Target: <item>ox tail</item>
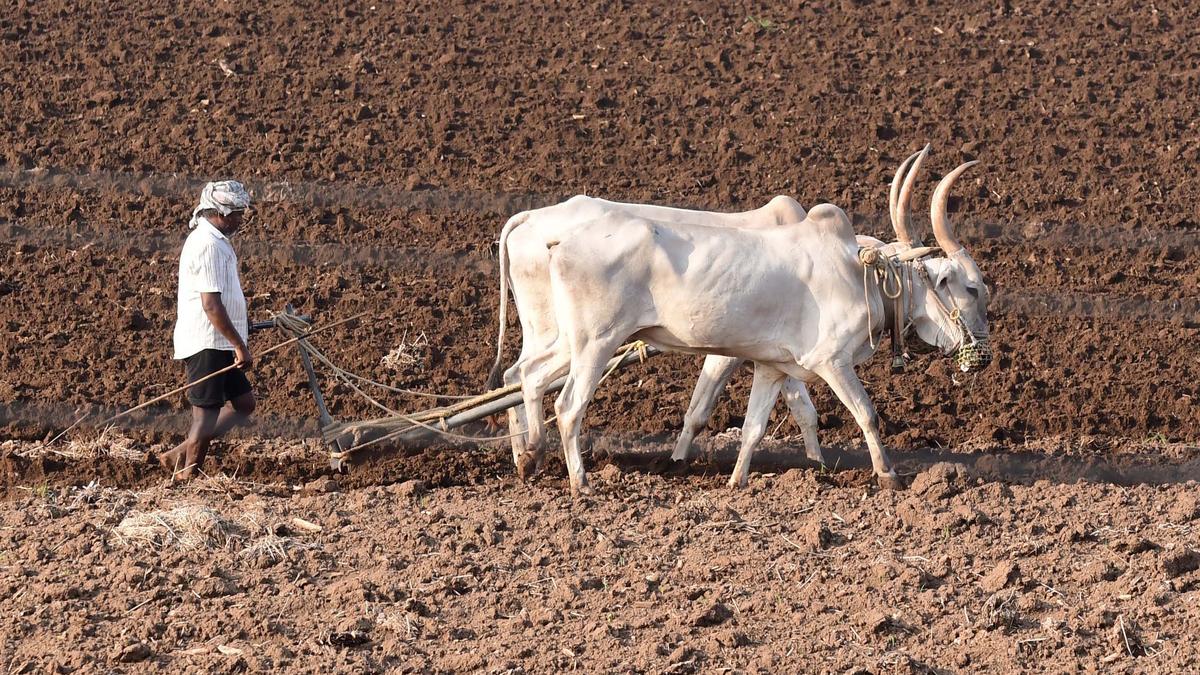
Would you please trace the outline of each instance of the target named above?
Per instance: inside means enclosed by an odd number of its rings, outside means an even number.
[[[489,374],[486,385],[488,389],[496,389],[502,385],[502,357],[507,319],[507,303],[509,279],[509,264],[507,246],[507,240],[510,233],[514,228],[528,220],[529,212],[523,212],[515,215],[508,220],[502,229],[499,239],[499,292],[500,296],[499,305],[499,325],[495,359],[494,364]]]

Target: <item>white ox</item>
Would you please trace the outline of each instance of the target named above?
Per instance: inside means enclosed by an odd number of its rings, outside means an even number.
[[[808,213],[791,197],[777,196],[762,208],[740,213],[710,212],[637,204],[615,202],[577,195],[568,202],[515,215],[502,231],[500,253],[502,267],[512,256],[511,275],[502,275],[500,284],[501,318],[496,360],[488,383],[494,389],[500,382],[509,277],[512,277],[523,334],[522,352],[516,363],[522,362],[528,354],[545,349],[558,335],[558,325],[553,313],[549,273],[549,253],[540,237],[509,236],[513,228],[534,218],[544,223],[542,230],[556,222],[568,231],[573,223],[596,218],[604,214],[621,213],[659,222],[701,224],[716,227],[766,228],[803,221]],[[705,361],[685,415],[683,429],[671,458],[676,461],[687,461],[696,434],[706,423],[720,394],[743,359],[709,355]],[[902,163],[894,176],[889,197],[891,221],[900,241],[888,245],[868,235],[855,237],[859,246],[876,248],[890,255],[913,248],[908,234],[908,214],[914,180],[929,149],[928,144],[924,150],[913,154]],[[782,396],[802,432],[807,456],[818,463],[825,463],[817,435],[818,418],[804,383],[789,377],[782,386]],[[525,454],[525,421],[524,406],[515,406],[508,411],[513,456],[522,477],[537,469],[520,463]],[[505,379],[505,384],[514,384],[520,369],[513,367]]]
[[[727,229],[694,222],[697,213],[649,206],[639,215],[613,208],[613,203],[576,198],[556,207],[518,214],[506,225],[501,242],[502,286],[510,274],[504,252],[512,253],[511,277],[526,339],[520,359],[506,374],[506,381],[521,378],[528,421],[528,447],[515,450],[522,474],[539,462],[544,434],[540,401],[549,382],[569,370],[567,382],[556,404],[573,491],[587,491],[577,438],[582,414],[611,352],[626,338],[639,338],[666,349],[716,354],[756,361],[755,377],[738,464],[730,483],[744,485],[753,448],[761,437],[767,415],[786,378],[826,380],[864,429],[877,475],[887,485],[896,477],[879,441],[876,415],[852,368],[873,352],[874,333],[886,316],[878,282],[864,274],[846,214],[831,205],[821,205],[799,223],[781,217],[763,229]],[[932,211],[936,234],[951,257],[917,264],[924,273],[908,278],[909,321],[923,340],[950,354],[986,335],[986,288],[971,258],[953,239],[944,218],[946,193],[965,165],[946,177],[935,193]],[[527,313],[521,286],[538,287],[549,269],[551,306]],[[785,205],[797,215],[796,206],[778,198],[755,214]],[[719,214],[730,222],[747,214]],[[510,249],[505,239],[518,237]],[[549,321],[533,328],[531,321]]]

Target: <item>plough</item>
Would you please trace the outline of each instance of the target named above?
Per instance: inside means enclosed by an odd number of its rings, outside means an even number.
[[[510,436],[470,438],[454,434],[452,430],[522,404],[523,400],[520,384],[501,387],[476,396],[464,397],[434,396],[442,399],[459,398],[455,403],[410,413],[398,413],[387,408],[364,392],[354,380],[398,392],[406,392],[351,373],[334,365],[305,339],[296,341],[300,359],[313,395],[323,440],[329,452],[331,469],[340,472],[347,472],[355,465],[362,464],[396,452],[401,448],[429,442],[439,437],[450,437],[480,442],[502,440]],[[314,357],[334,370],[335,374],[353,390],[378,407],[389,412],[387,416],[361,421],[338,421],[330,414],[316,375]],[[657,349],[639,342],[626,345],[609,361],[606,374],[661,353]],[[275,316],[260,327],[276,326],[298,337],[308,329],[308,317],[297,316],[289,303],[283,314]],[[552,382],[547,393],[557,392],[564,386],[566,376]]]

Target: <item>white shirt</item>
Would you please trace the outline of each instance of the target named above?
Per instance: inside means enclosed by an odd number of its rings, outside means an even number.
[[[181,253],[178,280],[177,320],[174,331],[174,359],[184,359],[206,349],[234,350],[234,345],[222,335],[210,321],[202,306],[201,293],[217,292],[232,324],[244,342],[248,337],[248,320],[246,302],[241,286],[236,255],[229,239],[206,219],[201,218],[186,240]]]

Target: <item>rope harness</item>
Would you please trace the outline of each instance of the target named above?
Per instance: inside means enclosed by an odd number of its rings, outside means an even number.
[[[907,338],[912,329],[915,304],[913,276],[918,276],[932,294],[936,309],[947,322],[955,326],[959,332],[954,358],[963,372],[988,364],[992,356],[987,336],[978,336],[969,328],[955,299],[950,295],[948,306],[936,289],[923,260],[902,261],[873,247],[859,249],[859,258],[864,267],[864,302],[867,309],[869,338],[872,349],[876,348],[869,292],[868,277],[873,276],[885,301],[890,300],[894,303],[892,334],[892,372],[901,372],[906,364]],[[936,347],[926,350],[916,347],[913,352],[933,351]]]
[[[911,304],[911,267],[899,261],[894,257],[883,254],[878,248],[868,247],[859,250],[859,257],[864,266],[864,301],[867,311],[869,341],[872,350],[876,349],[876,341],[874,333],[869,292],[868,276],[872,273],[885,302],[890,299],[894,305],[893,317],[892,366],[893,373],[903,371],[905,363],[903,337],[906,327],[902,325],[904,315],[905,277],[908,277],[909,300]]]
[[[435,394],[394,387],[356,374],[341,368],[332,363],[326,356],[306,341],[301,345],[313,358],[327,366],[342,379],[349,378],[395,393],[435,399],[452,400],[463,400],[471,398],[470,396],[462,396]],[[295,335],[303,332],[307,324],[290,315],[271,312],[271,316],[277,324]],[[376,407],[382,407],[378,403]]]
[[[955,357],[960,369],[965,372],[990,363],[992,356],[987,336],[978,336],[971,330],[962,317],[962,312],[952,295],[950,301],[954,308],[948,308],[937,292],[924,263],[917,260],[915,266],[917,273],[932,292],[936,305],[945,318],[957,325],[960,333],[958,349],[956,350]]]

